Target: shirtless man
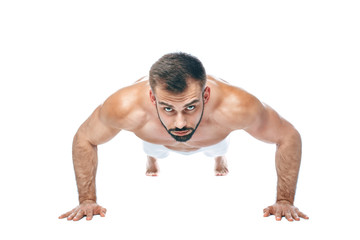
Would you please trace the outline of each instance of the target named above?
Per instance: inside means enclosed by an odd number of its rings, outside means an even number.
[[[96,215],[105,216],[106,209],[98,205],[96,201],[95,179],[97,167],[97,145],[107,142],[122,130],[131,131],[144,141],[144,149],[148,159],[146,175],[155,177],[158,173],[157,158],[165,158],[170,150],[185,154],[189,154],[201,151],[215,159],[215,174],[219,176],[227,175],[228,171],[225,156],[227,145],[227,137],[232,131],[243,129],[258,140],[277,144],[275,161],[278,178],[277,189],[277,199],[275,204],[264,209],[264,217],[275,215],[276,221],[284,217],[289,221],[304,219],[309,219],[293,205],[301,157],[301,138],[297,130],[270,107],[260,102],[256,97],[237,87],[231,85],[222,80],[206,75],[204,67],[198,59],[188,54],[182,53],[172,53],[163,56],[151,67],[149,77],[142,78],[132,85],[119,90],[107,99],[103,104],[96,108],[90,117],[80,126],[73,140],[73,160],[79,196],[79,206],[59,217],[76,221],[86,216],[89,221]]]

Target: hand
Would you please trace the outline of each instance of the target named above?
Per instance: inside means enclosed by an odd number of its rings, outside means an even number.
[[[289,221],[294,221],[294,219],[299,222],[300,218],[309,219],[309,217],[303,213],[299,211],[299,209],[292,205],[290,202],[286,201],[279,201],[273,205],[268,207],[263,210],[264,212],[264,217],[267,217],[274,214],[277,221],[281,221],[282,217],[285,216],[285,218]]]
[[[93,217],[93,215],[99,215],[104,218],[107,210],[104,208],[98,205],[96,202],[88,200],[83,202],[77,207],[70,211],[60,216],[59,219],[67,218],[67,220],[71,220],[78,221],[84,217],[86,214],[86,220],[91,220]]]

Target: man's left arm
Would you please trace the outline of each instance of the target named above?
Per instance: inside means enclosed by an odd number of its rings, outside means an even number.
[[[244,130],[254,137],[265,142],[276,143],[277,148],[275,160],[278,179],[277,186],[277,198],[275,204],[264,209],[264,218],[275,214],[276,220],[280,221],[283,216],[289,221],[298,220],[301,218],[308,219],[306,215],[299,211],[299,209],[294,206],[294,201],[297,182],[301,159],[301,137],[297,130],[287,121],[271,108],[255,99],[250,103],[248,115],[250,120]]]

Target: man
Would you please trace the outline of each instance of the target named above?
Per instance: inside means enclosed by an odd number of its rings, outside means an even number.
[[[106,209],[96,203],[95,179],[97,166],[97,145],[107,142],[122,130],[131,131],[144,141],[144,149],[148,159],[146,175],[155,177],[158,173],[157,159],[166,157],[171,150],[184,154],[191,154],[197,152],[204,152],[207,156],[215,158],[215,172],[217,176],[225,176],[228,172],[225,155],[227,148],[227,137],[232,131],[243,129],[255,138],[263,141],[277,144],[276,157],[276,168],[278,177],[277,194],[277,199],[275,204],[264,209],[264,217],[275,215],[277,221],[284,216],[290,221],[309,218],[293,205],[301,157],[301,137],[295,128],[272,109],[250,94],[219,79],[206,75],[203,65],[197,58],[185,53],[172,53],[163,56],[151,67],[149,76],[138,80],[135,84],[119,90],[111,96],[93,112],[91,116],[81,125],[73,140],[73,160],[79,196],[80,206],[58,217],[76,221],[87,215],[88,221],[95,215],[105,216]]]

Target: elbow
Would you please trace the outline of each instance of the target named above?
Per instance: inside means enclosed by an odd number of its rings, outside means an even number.
[[[92,143],[88,137],[86,135],[81,126],[76,133],[73,138],[73,148],[75,148],[81,146],[90,146],[94,148],[98,147],[97,146],[97,145]]]
[[[301,141],[301,136],[299,132],[295,127],[291,125],[291,126],[289,130],[289,137],[296,139],[300,141]]]
[[[294,129],[291,135],[291,141],[293,142],[301,148],[302,142],[300,133],[294,128]]]
[[[301,147],[302,139],[301,141],[301,136],[299,132],[295,127],[290,124],[289,125],[286,129],[282,135],[282,136],[279,140],[278,138],[277,145],[278,147],[285,144],[288,145],[288,144],[293,145],[297,145]]]

